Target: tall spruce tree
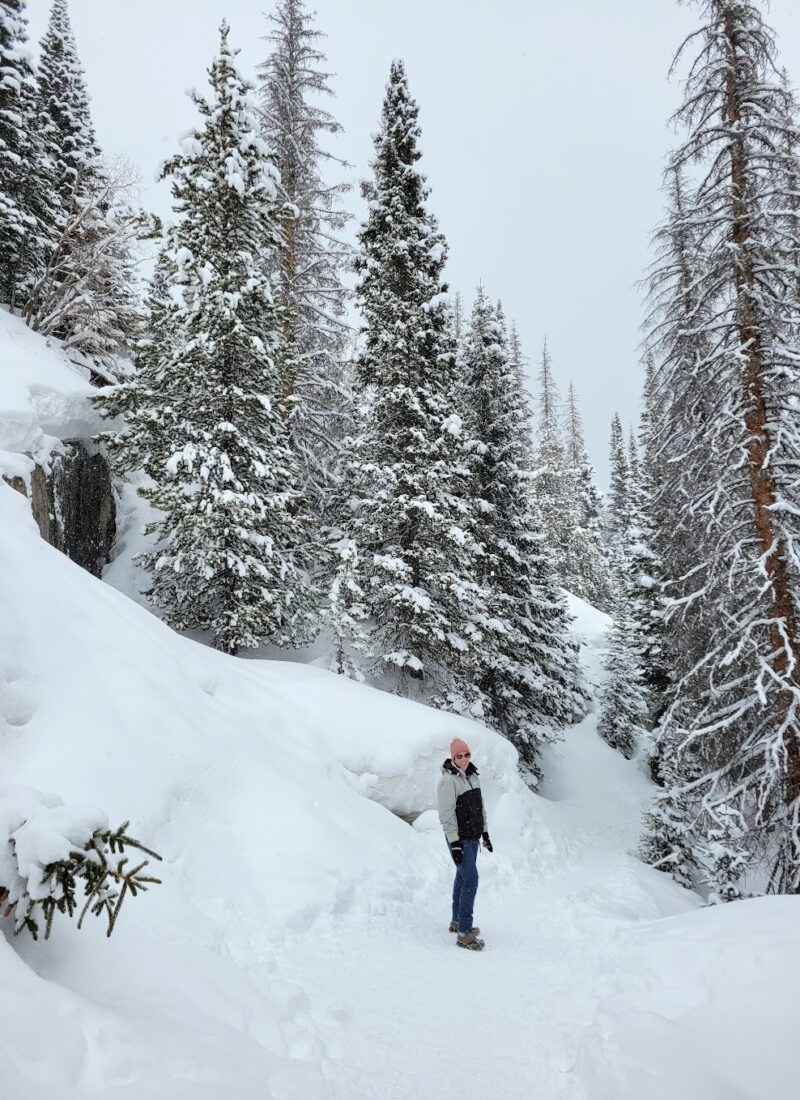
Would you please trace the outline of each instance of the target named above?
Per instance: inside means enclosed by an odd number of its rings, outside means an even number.
[[[486,594],[480,651],[481,687],[488,702],[488,720],[517,747],[523,772],[535,780],[540,774],[539,751],[543,743],[557,736],[556,729],[580,717],[586,706],[578,668],[577,648],[569,637],[569,620],[564,599],[557,586],[552,561],[542,535],[532,492],[530,410],[521,382],[519,342],[511,356],[501,308],[492,306],[482,288],[478,288],[464,350],[465,384],[471,399],[467,433],[478,504],[475,514],[476,536],[482,550],[478,562],[481,586]]]
[[[278,175],[260,135],[251,86],[238,73],[226,23],[222,23],[220,50],[209,71],[212,96],[192,96],[204,121],[202,127],[182,142],[182,152],[167,164],[178,220],[170,234],[161,272],[172,281],[170,297],[161,302],[161,323],[169,338],[152,337],[135,381],[97,399],[106,413],[125,415],[127,430],[109,442],[123,467],[143,467],[154,483],[140,492],[163,514],[150,528],[160,536],[158,546],[141,560],[152,576],[151,599],[174,627],[209,631],[215,646],[232,653],[265,640],[282,645],[306,640],[313,618],[313,594],[307,578],[310,550],[297,464],[288,443],[281,365],[283,318],[264,271],[263,257],[281,246]]]
[[[69,210],[83,181],[97,171],[100,149],[96,139],[84,73],[78,54],[69,16],[67,0],[53,0],[47,30],[41,41],[38,73],[39,95],[43,137],[47,152],[55,166],[55,178],[62,209]]]
[[[657,498],[660,487],[660,462],[655,452],[654,431],[658,415],[658,401],[653,360],[647,359],[639,439],[640,448],[634,477],[631,483],[632,498],[631,509],[632,519],[628,566],[633,584],[631,611],[641,657],[644,683],[647,689],[651,723],[659,719],[664,707],[664,699],[669,680],[665,647],[665,625],[667,602],[664,593],[663,564],[659,548]]]
[[[571,579],[571,590],[602,610],[610,610],[610,580],[603,538],[602,515],[602,498],[596,485],[594,471],[587,452],[582,421],[575,386],[570,382],[567,399],[565,430],[565,452],[572,483],[572,491],[576,512],[576,522],[573,546],[574,573]]]
[[[643,655],[633,614],[633,593],[630,578],[626,577],[619,583],[615,594],[613,618],[604,664],[605,677],[600,692],[600,708],[598,731],[611,747],[618,749],[626,758],[631,758],[645,738],[649,715],[649,702],[644,680]]]
[[[626,453],[621,423],[615,413],[611,433],[611,500],[607,519],[611,545],[612,591],[610,610],[613,619],[604,663],[605,677],[601,690],[598,731],[609,744],[630,759],[644,742],[650,714],[650,702],[645,673],[645,650],[649,636],[645,626],[646,609],[641,598],[642,589],[651,581],[649,572],[650,556],[644,541],[644,520],[639,505],[643,503],[639,477],[640,471],[638,450],[631,430]]]
[[[522,449],[525,461],[525,468],[531,472],[533,468],[533,449],[534,445],[533,428],[534,421],[528,383],[528,360],[522,349],[522,344],[516,324],[513,320],[508,336],[508,354],[511,368],[514,373],[516,387],[520,394],[521,400],[521,414],[522,420],[527,426],[527,432],[520,438],[519,445]]]
[[[666,682],[652,747],[651,772],[660,789],[644,820],[643,859],[670,874],[682,885],[691,886],[698,869],[693,850],[690,788],[699,775],[679,712],[691,701],[680,686],[707,648],[718,599],[711,595],[724,578],[711,576],[713,525],[702,522],[690,503],[707,498],[718,475],[702,458],[715,399],[713,387],[697,385],[696,372],[709,354],[712,336],[710,305],[701,295],[701,257],[697,228],[691,219],[691,198],[680,167],[672,164],[665,177],[667,213],[656,235],[657,257],[648,283],[650,342],[659,349],[660,361],[650,355],[645,398],[649,429],[646,455],[655,488],[651,501],[653,547],[660,562],[666,602],[661,638]],[[706,600],[694,599],[696,592],[707,591]],[[705,478],[702,491],[698,478]]]
[[[792,101],[776,69],[774,36],[749,0],[704,0],[702,26],[683,44],[677,62],[691,45],[698,49],[689,65],[684,101],[674,117],[685,138],[670,158],[670,186],[687,165],[697,183],[683,193],[683,214],[662,238],[662,251],[651,278],[653,349],[667,414],[660,417],[658,435],[665,447],[670,424],[681,429],[680,462],[664,464],[664,499],[680,502],[688,535],[695,535],[696,557],[688,577],[665,558],[669,590],[674,579],[681,610],[669,619],[689,642],[662,726],[669,760],[683,762],[677,779],[664,796],[672,805],[671,821],[683,821],[682,842],[716,897],[732,898],[749,889],[800,892],[800,695],[797,630],[798,495],[796,473],[800,442],[796,415],[798,323],[791,256],[796,245],[786,234],[789,201],[785,135],[795,128]],[[696,303],[692,327],[686,330],[684,309],[672,317],[664,307],[690,293]],[[691,243],[691,292],[686,292],[683,245]],[[698,627],[689,633],[680,622]]]
[[[626,449],[623,430],[619,415],[615,413],[611,423],[610,444],[610,486],[606,514],[606,540],[608,547],[613,590],[619,585],[619,574],[624,570],[626,550],[629,541],[631,521],[631,475],[629,459]]]
[[[560,580],[569,589],[576,587],[577,571],[575,558],[576,534],[578,523],[574,486],[562,438],[560,400],[552,369],[552,362],[546,341],[543,346],[538,375],[538,419],[534,458],[534,486],[545,537],[552,551]]]
[[[333,95],[320,44],[323,35],[314,28],[314,15],[301,0],[278,0],[266,40],[271,52],[258,71],[263,135],[274,156],[281,178],[281,193],[291,214],[283,220],[284,247],[271,256],[270,274],[279,303],[283,305],[287,372],[285,382],[293,444],[303,468],[307,486],[324,512],[339,459],[342,439],[351,429],[352,399],[347,361],[350,333],[345,319],[347,295],[343,276],[351,260],[351,250],[340,235],[350,217],[341,203],[350,185],[327,178],[349,166],[325,148],[325,139],[337,137],[342,128],[320,101]]]
[[[352,461],[355,487],[350,510],[352,533],[358,547],[358,582],[372,627],[371,641],[378,674],[397,692],[426,699],[454,709],[480,712],[481,701],[471,673],[471,648],[481,640],[474,624],[474,606],[483,598],[474,580],[474,550],[469,537],[468,471],[460,448],[461,420],[457,412],[454,340],[443,275],[447,246],[425,204],[429,193],[420,170],[418,107],[409,94],[404,65],[396,60],[391,67],[372,164],[374,178],[363,188],[369,212],[360,234],[358,298],[364,318],[363,348],[357,366],[365,413]]]
[[[629,427],[628,448],[628,473],[630,485],[631,486],[629,494],[632,498],[636,493],[640,474],[640,463],[639,448],[633,425]]]
[[[44,170],[35,172],[29,186],[37,191],[39,238],[48,242],[40,261],[33,266],[26,290],[25,320],[34,330],[60,338],[75,358],[86,363],[99,382],[116,378],[116,356],[127,354],[139,331],[140,317],[133,281],[134,263],[132,252],[142,227],[141,219],[124,205],[131,186],[129,169],[121,162],[109,170],[102,162],[94,130],[86,84],[68,14],[67,0],[53,0],[47,31],[41,42],[36,116],[33,124],[38,162]]]
[[[35,228],[35,220],[30,209],[24,184],[27,167],[33,155],[31,132],[36,85],[27,45],[27,24],[24,0],[0,0],[0,302],[14,305],[25,239]]]

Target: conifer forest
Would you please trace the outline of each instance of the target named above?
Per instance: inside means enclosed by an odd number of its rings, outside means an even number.
[[[226,706],[241,707],[248,739],[275,705],[270,765],[299,777],[321,751],[296,730],[328,726],[351,789],[421,829],[432,804],[414,770],[429,748],[401,741],[428,722],[436,770],[452,736],[466,739],[486,764],[499,832],[529,829],[539,868],[562,842],[546,839],[535,806],[582,782],[591,790],[595,757],[570,747],[571,730],[591,730],[607,774],[633,777],[586,797],[611,816],[637,798],[620,850],[654,899],[668,889],[700,906],[744,913],[757,897],[800,895],[800,102],[765,0],[678,0],[688,33],[671,43],[670,116],[647,119],[662,157],[659,209],[637,278],[640,327],[629,334],[635,386],[599,353],[593,365],[565,362],[558,325],[533,301],[516,317],[507,304],[522,299],[508,280],[454,283],[436,178],[426,172],[426,102],[438,89],[407,57],[386,57],[383,93],[372,102],[371,158],[355,167],[344,157],[336,87],[359,76],[329,71],[329,6],[304,0],[265,0],[255,66],[244,62],[236,4],[197,5],[192,21],[216,12],[214,53],[196,59],[190,130],[164,136],[158,186],[170,192],[169,212],[150,210],[135,159],[105,152],[97,135],[92,71],[84,64],[70,0],[0,0],[0,321],[13,327],[0,347],[0,475],[26,497],[43,538],[74,560],[69,541],[90,538],[93,584],[125,594],[116,622],[144,613],[160,625],[152,653],[191,643],[198,671],[181,697],[177,675],[136,671],[136,649],[90,681],[111,716],[117,676],[122,697],[164,699],[142,723],[142,760],[168,743],[188,699],[199,693],[227,730]],[[163,797],[169,828],[136,788],[90,782],[95,756],[122,744],[109,732],[74,749],[88,755],[78,781],[64,780],[61,795],[134,817],[114,833],[105,815],[77,815],[34,882],[20,832],[33,815],[68,814],[58,795],[19,795],[29,771],[0,773],[0,831],[16,861],[0,854],[0,898],[18,932],[69,923],[77,877],[87,879],[86,907],[116,924],[122,897],[152,888],[118,923],[168,904],[170,875],[195,873],[171,849],[185,784],[253,751],[234,733],[194,771],[206,733],[174,750],[187,769]],[[542,1100],[700,1097],[682,1086],[649,1092],[620,1053],[612,1083],[591,1044],[577,1059],[586,1093],[549,1083]],[[31,341],[82,386],[80,401],[49,397],[58,387],[30,376],[35,432],[11,414],[12,367]],[[469,216],[492,231],[514,161],[477,122],[470,161],[492,180],[492,193]],[[587,204],[598,203],[597,236],[584,250],[614,248],[593,188],[591,157],[556,164],[537,148],[532,171],[583,173]],[[323,1058],[320,1081],[277,1085],[263,1096],[361,1098]],[[531,264],[545,264],[562,215],[519,211],[517,232],[530,235]],[[601,426],[608,450],[596,453],[597,399],[584,397],[588,369],[603,374],[611,412]],[[737,1088],[703,1096],[791,1100],[779,1085],[748,1086],[742,1069]],[[32,643],[0,635],[0,655],[24,673]],[[291,832],[297,797],[262,781]],[[240,917],[255,938],[228,943],[232,958],[257,953],[257,917]],[[482,1086],[483,1096],[535,1095],[533,1071],[507,1092]],[[121,842],[145,853],[134,872],[115,861]],[[370,833],[342,810],[331,834]],[[590,846],[590,825],[565,840],[565,852]],[[423,890],[410,870],[388,899]],[[216,869],[228,862],[224,847],[203,832]],[[0,575],[10,616],[15,577],[10,564]],[[219,903],[197,886],[192,904],[212,912]],[[24,723],[0,697],[10,735]],[[401,1096],[380,1078],[371,1100]],[[308,717],[323,684],[336,695]],[[498,5],[513,32],[516,0]],[[355,903],[342,886],[329,910]],[[21,751],[0,738],[0,763]],[[116,523],[100,549],[108,508]],[[270,686],[255,696],[262,663]]]

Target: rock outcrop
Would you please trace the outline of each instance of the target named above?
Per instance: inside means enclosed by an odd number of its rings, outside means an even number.
[[[39,465],[34,466],[28,483],[20,477],[8,478],[10,485],[30,498],[32,513],[43,538],[93,575],[100,576],[109,559],[116,532],[116,505],[108,462],[101,453],[89,449],[80,441],[64,442],[59,450],[51,455],[48,473]]]

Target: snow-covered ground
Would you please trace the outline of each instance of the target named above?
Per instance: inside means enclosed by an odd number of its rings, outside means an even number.
[[[132,833],[162,853],[162,886],[126,904],[111,940],[97,921],[80,930],[58,917],[49,942],[0,936],[0,1095],[21,1099],[200,1100],[225,1094],[240,1100],[462,1100],[676,1100],[795,1100],[794,1009],[800,978],[800,900],[774,897],[711,909],[635,859],[640,813],[652,790],[644,772],[599,741],[591,714],[547,754],[544,796],[533,796],[515,776],[513,750],[491,731],[301,665],[229,658],[173,633],[126,595],[85,573],[40,540],[24,498],[0,482],[0,778],[106,810],[113,826],[130,817]],[[467,737],[485,781],[495,853],[481,855],[477,919],[488,942],[483,954],[457,951],[447,929],[452,868],[432,806],[439,764],[454,733]],[[26,383],[19,355],[5,393],[0,364],[0,442],[13,468],[25,420],[28,441],[69,431],[80,420],[83,383],[53,351],[53,359]],[[573,601],[589,676],[599,676],[605,621],[595,610]],[[34,338],[0,315],[0,355],[31,354]]]

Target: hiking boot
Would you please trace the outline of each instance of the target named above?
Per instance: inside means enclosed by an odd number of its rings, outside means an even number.
[[[449,933],[459,933],[459,926],[458,921],[451,921],[449,927]],[[470,931],[476,935],[476,936],[480,935],[480,927],[473,927]]]
[[[479,951],[484,948],[484,941],[478,938],[474,931],[464,933],[459,933],[457,937],[457,945],[462,948],[470,950]]]

